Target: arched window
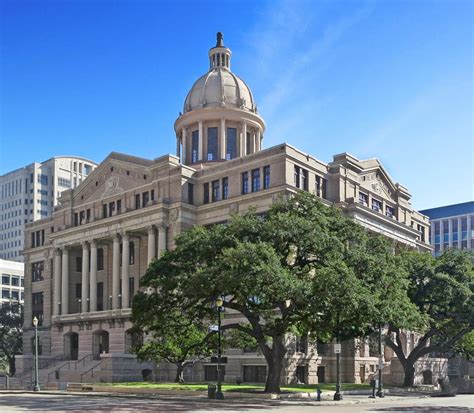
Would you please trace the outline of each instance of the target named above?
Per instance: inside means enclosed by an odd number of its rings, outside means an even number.
[[[192,132],[192,158],[191,162],[195,164],[198,160],[199,140],[199,132],[200,131],[196,130]]]
[[[132,265],[135,263],[135,248],[134,243],[133,241],[129,243],[129,264]]]
[[[230,160],[236,158],[237,156],[237,129],[235,128],[227,128],[226,139],[226,160]]]

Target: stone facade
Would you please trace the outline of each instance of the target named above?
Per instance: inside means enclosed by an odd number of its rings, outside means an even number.
[[[287,144],[261,149],[265,125],[254,103],[242,98],[252,92],[235,87],[226,88],[223,83],[201,84],[202,101],[197,98],[195,89],[175,124],[178,156],[167,155],[154,159],[145,159],[112,152],[77,188],[63,192],[53,217],[27,225],[25,252],[25,325],[23,362],[26,368],[32,352],[32,319],[35,315],[42,321],[39,330],[43,357],[84,361],[73,367],[82,371],[84,380],[117,381],[140,377],[140,372],[151,367],[138,364],[128,352],[133,339],[129,333],[131,300],[149,263],[164,250],[172,248],[175,236],[195,225],[208,225],[226,221],[231,214],[255,208],[258,213],[264,212],[281,197],[303,190],[313,193],[328,205],[336,204],[370,231],[384,234],[393,240],[421,250],[430,250],[427,235],[429,219],[412,209],[408,189],[393,181],[377,159],[360,160],[346,153],[336,155],[331,163],[325,163]],[[333,381],[335,377],[335,357],[329,345],[318,350],[296,343],[296,337],[288,337],[289,346],[283,382]],[[257,352],[247,352],[241,349],[228,349],[225,381],[263,381],[265,373],[265,359]],[[343,343],[343,380],[350,382],[367,381],[379,360],[369,352],[367,344]],[[230,73],[230,51],[221,44],[210,51],[211,66],[209,78],[232,79],[243,88],[242,81]],[[216,366],[200,361],[184,374],[193,380],[210,380]],[[154,372],[156,379],[169,380],[173,379],[173,366],[159,365]],[[44,229],[44,245],[32,246],[30,233]],[[220,66],[212,65],[221,49],[225,64]],[[41,304],[31,298],[42,292]]]

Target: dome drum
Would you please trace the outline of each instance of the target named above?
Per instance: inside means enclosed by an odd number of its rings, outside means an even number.
[[[176,133],[177,143],[176,152],[182,163],[190,165],[194,164],[228,160],[247,155],[261,150],[265,124],[263,120],[257,113],[257,108],[250,90],[244,81],[230,71],[231,51],[223,45],[222,33],[217,33],[217,45],[209,50],[210,70],[196,81],[187,95],[185,101],[183,111],[175,122],[174,128]]]

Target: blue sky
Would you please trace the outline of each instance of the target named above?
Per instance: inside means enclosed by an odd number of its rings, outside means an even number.
[[[250,85],[267,126],[264,147],[287,142],[328,163],[336,153],[348,152],[360,158],[379,158],[394,180],[408,187],[413,196],[412,205],[419,209],[473,200],[473,3],[468,0],[357,1],[315,0],[225,1],[78,0],[48,1],[1,0],[0,174],[35,161],[41,161],[56,155],[75,154],[101,162],[112,150],[152,158],[175,151],[173,124],[194,81],[208,69],[207,50],[215,44],[215,32],[223,31],[225,43],[233,52],[232,69]]]

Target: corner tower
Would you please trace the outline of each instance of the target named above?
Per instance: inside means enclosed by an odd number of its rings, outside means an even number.
[[[258,115],[256,106],[252,93],[246,83],[231,71],[231,50],[224,46],[222,33],[217,33],[217,45],[209,50],[209,70],[195,82],[185,99],[183,111],[175,122],[174,126],[177,142],[177,155],[180,159],[182,164],[195,165],[224,161],[247,155],[261,150],[265,124],[263,118]]]

